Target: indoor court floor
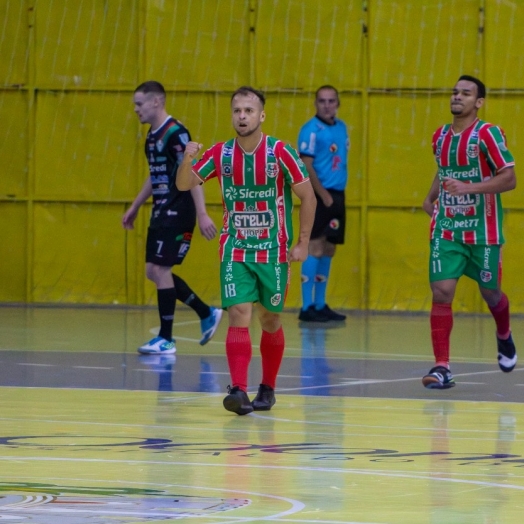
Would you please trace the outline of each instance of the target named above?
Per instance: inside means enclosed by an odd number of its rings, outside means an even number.
[[[283,313],[287,347],[277,388],[277,402],[272,410],[240,417],[223,409],[222,402],[229,380],[223,345],[228,324],[225,315],[213,341],[201,348],[199,322],[192,311],[179,307],[176,316],[177,355],[140,357],[135,348],[158,332],[156,308],[36,307],[0,306],[0,523],[17,524],[118,524],[170,522],[231,524],[251,522],[350,524],[522,524],[524,517],[524,367],[520,363],[511,374],[498,371],[493,320],[488,316],[456,315],[452,340],[452,370],[458,386],[444,391],[425,390],[420,379],[432,365],[428,315],[349,313],[345,323],[300,324],[294,311]],[[254,346],[249,393],[256,392],[260,378],[259,329],[255,322],[251,331]],[[523,320],[515,316],[512,325],[515,342],[524,346]]]

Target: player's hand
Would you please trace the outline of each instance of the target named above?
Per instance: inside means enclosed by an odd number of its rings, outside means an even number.
[[[308,243],[301,243],[299,242],[289,251],[288,256],[288,262],[303,262],[307,259],[308,255]]]
[[[131,208],[127,210],[122,219],[122,225],[125,229],[130,230],[134,229],[134,222],[136,218],[137,214],[137,211],[132,208]]]
[[[184,151],[184,157],[189,158],[192,162],[192,160],[196,159],[197,156],[200,150],[202,149],[203,145],[199,143],[190,141],[191,142],[188,142]]]
[[[331,207],[331,206],[333,203],[333,198],[329,192],[328,191],[324,191],[321,196],[321,199],[323,203],[326,207]]]
[[[216,236],[217,230],[215,225],[211,218],[207,214],[198,216],[198,223],[201,234],[208,240],[212,240]]]
[[[451,195],[456,196],[468,194],[471,190],[470,184],[462,181],[451,178],[443,178],[443,186],[446,191]]]

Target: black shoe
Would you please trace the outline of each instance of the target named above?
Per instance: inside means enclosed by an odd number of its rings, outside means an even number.
[[[341,314],[334,312],[326,303],[322,309],[318,310],[317,311],[317,312],[322,314],[328,318],[328,320],[337,321],[342,321],[346,319],[346,315]]]
[[[422,382],[425,387],[431,389],[446,389],[456,386],[455,382],[450,370],[443,366],[436,366],[430,369],[429,373],[422,378]]]
[[[502,371],[507,373],[513,370],[517,362],[517,357],[515,345],[513,341],[511,332],[509,338],[505,340],[502,340],[497,337],[498,355],[498,361],[499,367]]]
[[[255,411],[266,411],[270,410],[272,406],[276,403],[276,401],[274,393],[274,389],[264,384],[260,384],[258,391],[256,396],[252,402],[252,406]]]
[[[228,395],[224,398],[223,403],[224,408],[229,411],[237,413],[239,415],[245,415],[253,411],[253,407],[251,404],[247,393],[242,390],[237,386],[232,388],[228,385]]]
[[[327,322],[329,319],[325,314],[320,311],[316,310],[314,305],[310,305],[306,310],[301,309],[298,317],[300,321],[309,322]]]

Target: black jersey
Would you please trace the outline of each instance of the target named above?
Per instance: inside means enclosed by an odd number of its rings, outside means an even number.
[[[191,140],[189,132],[180,122],[170,116],[155,132],[150,129],[147,135],[145,145],[145,151],[149,166],[152,188],[153,206],[150,221],[150,227],[173,227],[183,214],[184,222],[191,217],[196,221],[196,210],[190,191],[179,191],[175,183],[177,170],[182,158],[187,143]]]

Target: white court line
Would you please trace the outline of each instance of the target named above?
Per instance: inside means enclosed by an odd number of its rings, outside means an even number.
[[[422,377],[408,377],[410,378],[388,379],[361,379],[343,378],[340,380],[346,380],[349,382],[342,382],[317,386],[312,386],[289,388],[278,388],[278,391],[297,391],[321,389],[343,387],[356,385],[379,384],[384,384],[406,382],[420,381]],[[483,371],[467,373],[453,374],[454,378],[459,377],[463,377],[492,374],[500,374],[501,370],[492,370],[488,371]],[[475,385],[484,384],[484,382],[460,382],[460,385]],[[520,368],[513,370],[513,373],[520,371],[524,371],[524,368]]]
[[[222,464],[169,461],[165,460],[159,461],[146,460],[142,461],[125,459],[121,460],[113,459],[33,457],[22,457],[0,456],[0,460],[16,462],[32,461],[37,462],[99,463],[104,464],[147,465],[165,466],[171,468],[175,466],[186,466],[192,468],[196,466],[201,467],[232,469],[255,469],[277,471],[291,471],[300,472],[349,474],[384,477],[403,478],[413,480],[425,480],[439,482],[446,482],[514,490],[524,491],[524,485],[519,485],[478,480],[459,479],[446,477],[435,477],[438,472],[415,474],[400,472],[376,471],[347,468],[335,468],[304,466],[294,466],[243,464]],[[258,496],[270,496],[258,492]]]
[[[114,367],[110,367],[92,366],[72,366],[72,368],[84,369],[88,369],[107,370],[111,370],[115,369]]]
[[[143,430],[144,424],[115,423],[84,421],[69,421],[62,419],[33,419],[6,417],[0,417],[0,421],[8,421],[20,423],[27,422],[35,422],[55,425],[58,424],[66,425],[114,427],[137,428]],[[278,421],[296,424],[316,424],[322,426],[330,426],[367,429],[386,429],[390,430],[391,426],[372,425],[331,422],[323,422],[309,421],[302,419],[294,420],[268,416],[257,413],[252,413],[245,416],[248,417]],[[468,440],[488,442],[499,442],[498,430],[483,430],[476,430],[474,436],[461,437],[453,436],[454,440]],[[407,432],[414,431],[426,431],[434,434],[435,427],[406,426],[404,427],[396,427]],[[194,430],[194,426],[170,425],[168,429],[175,430]],[[356,438],[361,436],[383,438],[385,434],[352,433]],[[299,431],[280,430],[278,434],[287,435],[296,435],[303,436],[303,432]],[[451,428],[447,430],[450,433],[472,433],[471,429],[455,429]],[[393,437],[400,440],[402,438],[413,439],[412,433],[404,435],[398,434]],[[152,424],[148,424],[147,428],[152,429],[156,428],[165,429],[166,426]],[[210,427],[206,431],[224,432],[224,428],[214,428]],[[242,432],[246,430],[240,428],[238,429],[228,429],[227,432]],[[313,432],[308,434],[321,437],[327,434],[323,432],[315,433]],[[259,431],[259,432],[274,435],[274,430]],[[486,434],[493,434],[493,437],[479,436],[479,433]],[[185,402],[195,399],[191,397],[180,399]],[[513,442],[519,442],[522,440],[516,438]],[[210,396],[217,396],[217,394],[213,394]],[[129,437],[121,436],[124,439]]]
[[[18,362],[17,365],[26,366],[45,367],[54,367],[57,365],[53,364],[35,363],[26,363]]]
[[[304,503],[300,501],[286,497],[272,494],[229,489],[225,487],[221,488],[201,486],[186,485],[131,482],[126,482],[126,484],[151,485],[160,486],[164,489],[169,488],[179,488],[198,490],[216,491],[244,495],[261,497],[267,499],[273,499],[285,502],[290,504],[292,508],[280,512],[276,514],[263,517],[238,517],[224,516],[212,514],[208,518],[223,520],[225,524],[229,523],[249,522],[265,520],[280,520],[280,518],[300,512],[306,507]],[[98,514],[131,515],[149,517],[167,516],[174,520],[177,520],[182,517],[172,514],[161,514],[157,513],[151,514],[132,512],[99,511],[89,510],[89,514]],[[86,509],[72,510],[64,510],[60,509],[55,511],[62,513],[86,513]],[[204,515],[183,515],[183,517],[204,519]],[[72,480],[85,482],[85,479],[77,479],[59,478],[58,480]],[[37,510],[44,512],[48,508],[30,508],[31,512]],[[95,479],[99,482],[108,482],[104,479]],[[56,480],[56,478],[47,478],[47,481]],[[14,508],[13,511],[20,511],[20,508]],[[30,480],[38,477],[29,477]],[[367,524],[365,523],[352,523],[355,524]],[[130,462],[128,461],[118,461],[121,462]],[[74,459],[79,460],[83,461],[83,459]]]

